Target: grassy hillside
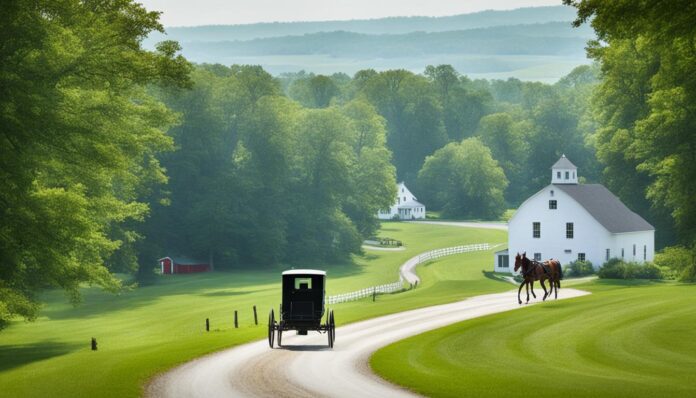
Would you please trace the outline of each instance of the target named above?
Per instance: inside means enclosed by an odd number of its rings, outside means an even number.
[[[696,326],[696,309],[693,304],[696,285],[651,283],[643,284],[597,281],[579,288],[593,291],[592,295],[567,301],[551,302],[525,309],[467,321],[401,341],[379,351],[370,359],[373,369],[389,380],[428,396],[445,397],[497,397],[501,396],[574,397],[677,397],[696,396],[696,387],[692,382],[696,366],[696,341],[691,337]]]
[[[164,277],[154,286],[143,287],[115,296],[92,289],[85,290],[85,303],[75,308],[65,303],[62,293],[54,292],[46,296],[48,304],[35,323],[16,322],[0,334],[0,397],[136,396],[145,382],[153,375],[184,361],[224,348],[262,338],[266,335],[265,324],[269,308],[278,306],[280,299],[279,270],[260,272],[247,271]],[[451,301],[476,294],[509,289],[509,285],[485,278],[481,270],[490,268],[492,252],[480,252],[449,257],[422,267],[423,283],[418,289],[399,294],[380,296],[375,304],[369,300],[335,305],[338,324],[427,305]],[[404,241],[407,250],[394,252],[368,252],[352,264],[328,266],[328,294],[341,293],[396,280],[398,266],[415,254],[434,248],[481,242],[499,243],[506,239],[505,232],[420,224],[386,223],[380,234]],[[88,347],[91,336],[99,340],[99,352],[91,352]],[[260,326],[253,326],[252,305],[258,306]],[[240,329],[233,328],[233,310],[240,310]],[[211,333],[203,331],[206,316],[211,320]]]

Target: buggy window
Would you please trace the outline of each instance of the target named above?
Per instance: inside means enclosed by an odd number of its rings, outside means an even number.
[[[294,289],[297,290],[307,290],[312,289],[312,279],[310,278],[295,278],[294,281]]]

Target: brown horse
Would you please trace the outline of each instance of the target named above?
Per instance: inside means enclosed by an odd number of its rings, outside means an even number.
[[[520,297],[521,289],[527,285],[527,303],[529,300],[529,288],[531,286],[534,297],[533,286],[534,281],[539,280],[544,291],[543,301],[553,293],[555,287],[555,298],[557,298],[557,292],[560,287],[560,281],[562,278],[562,269],[559,261],[551,259],[544,262],[543,263],[526,257],[526,251],[521,256],[518,252],[515,259],[515,271],[521,270],[523,281],[518,290],[518,303],[522,304]],[[544,281],[548,279],[550,283],[550,290],[547,292]]]

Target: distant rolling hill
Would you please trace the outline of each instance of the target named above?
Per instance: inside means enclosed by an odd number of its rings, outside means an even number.
[[[588,63],[584,48],[588,40],[595,37],[590,27],[572,28],[570,23],[576,15],[570,7],[558,6],[519,9],[507,11],[490,11],[446,17],[400,17],[370,20],[318,22],[270,23],[244,25],[167,28],[168,36],[156,35],[147,39],[146,46],[152,47],[157,40],[174,39],[182,43],[184,55],[193,62],[259,64],[274,74],[303,70],[319,73],[344,72],[350,74],[365,68],[383,69],[400,68],[421,72],[429,64],[450,63],[462,73],[475,77],[496,78],[516,77],[526,80],[554,81],[579,64]]]

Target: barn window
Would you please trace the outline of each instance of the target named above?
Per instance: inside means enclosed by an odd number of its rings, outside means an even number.
[[[607,248],[606,251],[606,260],[607,262],[610,258],[610,249]]]
[[[647,247],[648,246],[644,245],[643,250],[643,257],[644,261],[646,260],[647,256]]]
[[[569,179],[569,173],[567,170],[565,173],[565,178],[566,180]]]
[[[506,255],[498,255],[498,264],[499,268],[509,268],[509,257]]]
[[[534,260],[537,261],[541,261],[542,257],[541,253],[534,253]]]
[[[585,257],[586,259],[585,253],[578,253],[578,261],[585,261]]]
[[[295,278],[294,282],[295,288],[295,290],[304,290],[311,289],[312,287],[312,279],[310,278]]]
[[[555,200],[549,200],[549,209],[557,209],[557,201]]]
[[[533,238],[540,238],[540,222],[533,222]]]
[[[569,239],[573,239],[574,235],[574,224],[572,223],[566,223],[566,238]]]
[[[559,170],[557,173],[557,178],[560,179],[561,179],[561,173]]]

